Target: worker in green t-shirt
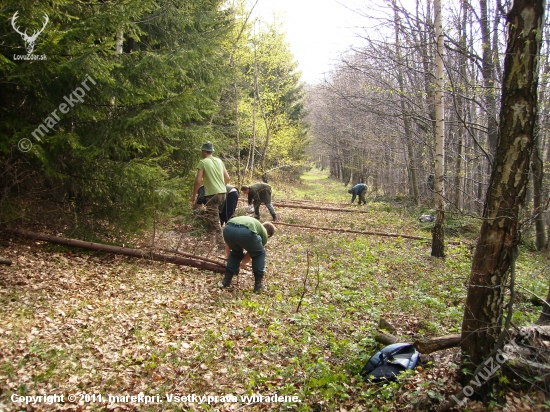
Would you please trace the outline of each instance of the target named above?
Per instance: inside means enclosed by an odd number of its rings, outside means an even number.
[[[191,200],[194,205],[201,182],[204,185],[207,214],[210,232],[214,235],[216,241],[220,246],[223,245],[223,240],[219,218],[222,206],[226,197],[226,184],[230,182],[230,177],[226,169],[222,160],[212,155],[214,148],[212,142],[207,142],[202,145],[201,150],[203,159],[198,162],[197,169],[197,173],[192,198]]]
[[[257,219],[247,216],[239,216],[229,220],[223,230],[223,234],[228,257],[225,276],[220,286],[223,288],[230,286],[233,276],[238,274],[241,266],[252,260],[252,267],[255,281],[254,288],[254,292],[260,292],[263,288],[263,279],[265,271],[265,245],[270,237],[275,233],[275,227],[271,222],[260,223]]]

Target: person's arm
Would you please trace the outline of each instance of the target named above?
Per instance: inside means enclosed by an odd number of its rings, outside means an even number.
[[[254,196],[253,195],[252,189],[249,188],[248,195],[248,204],[249,206],[252,205]]]
[[[249,253],[247,252],[243,258],[243,260],[241,262],[240,267],[241,269],[245,269],[247,264],[251,261],[251,257]]]
[[[200,187],[202,180],[203,174],[203,170],[199,169],[197,169],[196,181],[195,179],[193,194],[191,200],[192,203],[195,204],[196,199],[199,187]]]
[[[229,183],[230,179],[230,177],[227,171],[224,166],[223,174],[224,172],[224,179],[226,186]]]
[[[229,256],[230,252],[230,248],[228,244],[226,242],[224,245],[225,246],[226,260]]]
[[[356,195],[355,191],[352,192],[352,196],[351,203],[353,204],[354,201],[356,197]]]

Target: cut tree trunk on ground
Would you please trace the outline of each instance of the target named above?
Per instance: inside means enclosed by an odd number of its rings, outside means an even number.
[[[398,339],[394,335],[380,331],[378,331],[374,336],[374,340],[379,343],[386,345],[388,345],[393,344],[398,342]]]
[[[197,259],[203,261],[211,263],[218,265],[225,265],[225,263],[212,259],[195,255],[177,250],[172,249],[160,248],[159,250],[170,253],[178,254],[179,255],[188,257],[193,259]],[[220,259],[222,259],[221,256]]]
[[[134,249],[78,240],[59,237],[57,236],[41,234],[20,230],[4,230],[4,231],[13,234],[36,240],[74,247],[103,252],[157,261],[171,263],[178,265],[188,266],[220,273],[225,273],[225,265],[217,263],[212,263],[193,259],[174,256],[169,256],[157,253]]]
[[[431,239],[421,237],[417,236],[405,235],[394,233],[375,232],[367,231],[361,231],[348,229],[328,228],[327,227],[311,226],[293,224],[285,223],[278,221],[274,221],[276,222],[271,222],[276,225],[280,225],[294,227],[311,229],[332,231],[348,233],[354,233],[368,235],[372,235],[388,237],[398,237],[416,240],[431,241]]]
[[[343,203],[327,202],[323,201],[316,200],[318,201],[312,200],[299,200],[287,199],[282,199],[279,203],[285,204],[308,205],[312,205],[310,206],[316,205],[320,207],[333,206],[345,207],[350,205],[350,203],[349,202]]]
[[[461,339],[461,334],[455,334],[453,335],[449,335],[427,339],[419,340],[415,341],[413,345],[421,354],[429,354],[434,352],[459,346]],[[387,345],[393,344],[399,342],[398,338],[391,334],[379,330],[374,336],[374,340],[380,343]]]
[[[12,261],[8,259],[2,258],[0,258],[0,264],[9,265],[13,264],[12,263]]]
[[[452,334],[454,335],[449,335],[428,339],[419,340],[415,341],[414,346],[420,353],[425,354],[433,353],[434,352],[459,346],[461,341],[461,334]]]
[[[349,208],[331,208],[325,207],[311,206],[292,204],[277,203],[273,203],[273,206],[285,208],[285,207],[290,208],[306,209],[326,211],[346,212],[349,213],[371,213],[371,210],[361,210]]]

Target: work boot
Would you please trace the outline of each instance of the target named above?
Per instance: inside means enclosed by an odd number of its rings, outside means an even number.
[[[274,222],[278,220],[277,217],[277,215],[275,214],[271,214],[272,218]]]
[[[256,293],[258,293],[265,289],[262,282],[263,281],[264,273],[262,272],[260,273],[254,273],[255,282],[253,291]]]
[[[226,288],[230,286],[232,279],[234,275],[232,272],[226,271],[224,277],[224,278],[221,283],[220,281],[219,287],[222,288]]]

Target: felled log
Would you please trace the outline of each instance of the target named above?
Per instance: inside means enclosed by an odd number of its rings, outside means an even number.
[[[57,236],[41,234],[20,230],[9,229],[4,231],[17,235],[36,240],[91,250],[133,257],[171,263],[178,265],[189,266],[221,273],[225,272],[225,265],[216,263],[207,262],[189,258],[185,258],[177,256],[170,256],[157,253],[140,250],[97,243],[59,237]]]
[[[281,207],[305,209],[328,211],[344,212],[353,213],[372,213],[368,210],[362,210],[347,208],[331,208],[325,207],[311,206],[291,204],[280,203],[276,202],[278,203],[273,203],[274,206]]]
[[[506,363],[506,367],[512,370],[514,374],[526,377],[537,377],[546,381],[550,380],[549,379],[550,373],[550,364],[532,361],[511,355],[506,355],[509,357]]]
[[[343,229],[324,227],[293,224],[285,223],[278,221],[273,222],[276,225],[281,225],[293,227],[321,230],[341,232],[348,233],[355,233],[359,234],[380,236],[391,237],[399,237],[409,239],[429,241],[431,242],[431,239],[426,238],[417,236],[406,235],[394,233],[390,233],[367,231],[362,231],[347,229]]]
[[[396,328],[388,322],[385,318],[381,317],[379,321],[379,329],[381,329],[393,334],[394,333],[396,332]]]
[[[456,334],[454,335],[449,335],[427,339],[419,340],[415,341],[413,345],[421,354],[427,354],[441,350],[459,346],[461,339],[461,334]],[[397,337],[389,333],[379,330],[374,336],[374,340],[385,345],[389,345],[399,341]]]
[[[394,335],[380,331],[376,331],[378,332],[374,335],[374,340],[379,343],[386,345],[388,345],[393,344],[398,342],[398,339]]]
[[[349,202],[344,204],[342,203],[328,202],[322,201],[306,200],[286,199],[282,199],[280,203],[287,204],[306,205],[311,206],[315,205],[318,207],[336,206],[343,207],[350,205],[350,203]]]
[[[2,258],[0,258],[0,264],[9,265],[13,264],[12,263],[12,261],[8,259]]]
[[[447,349],[459,346],[461,341],[461,334],[454,334],[453,335],[449,335],[415,341],[414,344],[415,348],[422,354],[427,354],[441,350]]]
[[[159,250],[170,253],[178,254],[179,255],[188,257],[194,259],[200,260],[211,263],[219,265],[225,265],[225,264],[219,261],[205,257],[194,255],[190,253],[185,252],[173,249],[160,248]]]

